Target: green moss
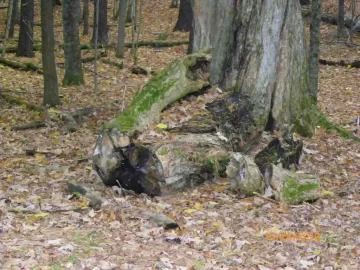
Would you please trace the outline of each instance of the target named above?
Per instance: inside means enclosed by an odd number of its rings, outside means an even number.
[[[225,155],[221,153],[221,154],[208,157],[206,159],[204,163],[205,166],[212,169],[216,177],[224,175],[226,170],[226,167],[230,161],[230,158],[228,154]]]
[[[65,74],[64,78],[62,82],[63,86],[81,85],[85,84],[84,83],[83,75],[81,71],[80,73],[76,74],[73,73],[69,75],[70,74]]]
[[[167,78],[169,74],[169,69],[165,69],[167,70],[162,71],[159,75],[152,78],[149,81],[142,90],[134,97],[127,110],[121,113],[120,116],[115,119],[106,126],[106,128],[110,128],[117,127],[121,132],[125,133],[133,130],[137,123],[138,118],[141,114],[146,112],[150,110],[152,106],[155,102],[163,97],[167,90],[175,84],[175,80],[170,80]]]
[[[299,184],[297,180],[291,177],[289,177],[286,181],[283,188],[282,189],[282,196],[285,201],[290,204],[299,203],[304,201],[311,197],[309,194],[310,193],[314,190],[318,189],[320,185],[316,182],[311,182]]]

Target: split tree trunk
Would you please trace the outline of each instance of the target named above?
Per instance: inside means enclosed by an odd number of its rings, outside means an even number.
[[[180,3],[179,13],[178,17],[177,22],[173,30],[174,31],[190,31],[192,26],[193,15],[192,10],[191,4],[191,0],[182,0]]]
[[[107,0],[95,0],[94,2],[94,6],[96,6],[96,1],[100,1],[99,4],[99,18],[98,25],[96,24],[96,8],[94,8],[94,26],[96,26],[97,25],[97,27],[93,27],[93,36],[91,41],[93,45],[95,42],[95,34],[96,28],[98,28],[98,44],[107,44],[109,41],[108,35],[107,16]]]
[[[81,64],[81,56],[79,35],[78,24],[78,16],[76,6],[79,4],[75,3],[81,0],[63,0],[62,14],[63,22],[64,43],[65,63],[65,75],[63,81],[63,85],[80,85],[84,84],[84,82]]]
[[[42,57],[44,73],[44,95],[43,104],[46,105],[55,106],[60,104],[60,101],[58,91],[58,83],[55,62],[54,47],[55,43],[53,25],[53,5],[51,1],[47,0],[41,0],[41,18],[42,26],[41,24],[42,46]]]
[[[17,56],[32,57],[34,56],[33,47],[33,36],[34,14],[34,0],[21,0],[21,4],[20,27],[20,32],[19,36]]]
[[[258,130],[272,130],[279,126],[287,124],[295,124],[297,131],[307,135],[312,133],[304,115],[307,108],[312,105],[308,100],[308,70],[301,13],[300,1],[286,0],[260,1],[244,0],[240,6],[235,0],[216,1],[212,0],[193,0],[194,22],[194,37],[191,45],[193,53],[207,47],[213,47],[211,69],[211,84],[219,86],[222,90],[238,92],[248,97],[252,107],[248,113],[254,121]]]

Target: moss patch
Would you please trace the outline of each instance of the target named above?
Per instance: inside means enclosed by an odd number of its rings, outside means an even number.
[[[282,199],[288,203],[291,204],[295,204],[314,199],[313,193],[319,188],[319,184],[314,178],[314,182],[302,183],[301,184],[295,179],[291,177],[290,177],[285,180],[286,181],[282,189]]]

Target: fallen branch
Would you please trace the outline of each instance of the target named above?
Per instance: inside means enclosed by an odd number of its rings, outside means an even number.
[[[348,67],[348,66],[352,68],[360,68],[360,60],[349,62],[343,61],[345,60],[335,61],[327,60],[323,59],[319,59],[319,63],[323,65],[338,66],[344,66]]]
[[[103,63],[111,65],[116,67],[120,69],[124,68],[123,67],[123,62],[118,62],[107,59],[101,59],[100,61]]]
[[[16,69],[28,71],[32,71],[41,74],[43,74],[42,68],[30,62],[24,63],[18,62],[1,57],[0,58],[0,64],[2,64],[10,67]]]
[[[2,93],[0,96],[2,98],[7,102],[13,104],[15,104],[20,106],[24,106],[28,109],[34,111],[40,112],[44,112],[45,110],[43,107],[29,103],[21,99],[16,98]]]
[[[32,121],[32,122],[22,125],[20,125],[12,127],[12,130],[18,131],[20,130],[35,129],[43,127],[46,127],[46,123],[42,121]]]

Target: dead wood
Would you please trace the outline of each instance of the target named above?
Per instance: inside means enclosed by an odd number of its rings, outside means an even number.
[[[46,123],[42,121],[33,121],[31,122],[26,124],[15,126],[12,127],[12,130],[18,131],[22,130],[33,129],[37,129],[42,127],[46,127]]]

